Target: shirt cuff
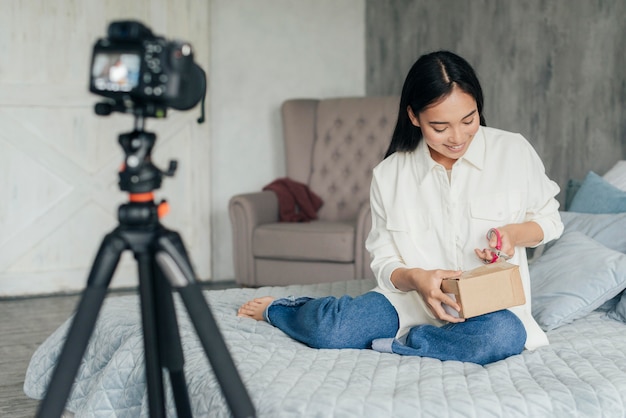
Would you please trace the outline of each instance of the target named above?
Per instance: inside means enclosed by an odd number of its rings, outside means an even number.
[[[544,244],[560,237],[564,229],[563,224],[559,215],[558,219],[547,218],[533,219],[532,221],[536,223],[540,226],[543,231],[543,240],[534,247]]]
[[[399,268],[406,268],[405,264],[395,261],[397,262],[392,262],[386,265],[381,269],[379,283],[380,286],[385,289],[392,292],[402,292],[401,290],[397,289],[394,285],[391,280],[391,275],[393,271]]]

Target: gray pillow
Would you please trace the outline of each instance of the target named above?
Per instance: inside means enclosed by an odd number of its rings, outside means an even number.
[[[564,226],[564,232],[578,231],[592,238],[608,248],[625,253],[626,253],[626,213],[597,214],[570,212],[559,212]],[[546,250],[556,242],[556,240],[546,244]]]
[[[609,312],[608,311],[608,316],[614,319],[626,322],[626,292],[623,292],[618,302],[614,308]]]
[[[586,315],[617,295],[626,287],[626,254],[610,249],[580,232],[565,232],[562,237],[540,257],[529,266],[531,282],[531,305],[533,315],[543,330],[549,331]]]

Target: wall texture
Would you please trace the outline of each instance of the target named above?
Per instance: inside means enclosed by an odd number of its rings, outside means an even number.
[[[365,95],[365,0],[280,0],[262,1],[240,0],[211,0],[211,13],[209,88],[209,120],[211,139],[212,258],[213,262],[212,280],[233,279],[232,244],[232,233],[227,211],[229,199],[235,194],[258,191],[275,179],[285,175],[284,150],[280,117],[280,106],[285,99],[299,97],[321,97]]]
[[[529,139],[544,160],[548,174],[564,188],[569,178],[583,179],[589,169],[603,175],[617,160],[626,159],[626,114],[624,110],[626,99],[626,2],[622,0],[526,0],[519,1],[477,0],[464,2],[455,0],[424,1],[400,0],[381,1],[368,0],[366,6],[367,95],[399,94],[406,74],[413,63],[421,54],[440,49],[447,49],[459,53],[473,65],[482,83],[485,96],[485,113],[487,125],[521,133]]]
[[[11,296],[83,290],[95,255],[104,236],[118,224],[117,207],[128,200],[128,195],[119,191],[117,174],[125,155],[118,143],[118,134],[134,129],[132,115],[117,113],[104,118],[94,114],[94,105],[104,99],[88,91],[92,51],[95,40],[106,36],[108,24],[114,20],[137,19],[165,38],[189,40],[194,47],[195,61],[206,69],[208,64],[209,6],[205,0],[124,0],[96,1],[0,0],[0,7],[0,113],[0,290],[0,296]],[[179,161],[176,177],[163,180],[163,188],[157,191],[157,199],[166,198],[172,203],[172,211],[162,222],[183,234],[197,274],[202,278],[210,276],[210,194],[207,186],[209,159],[208,124],[198,125],[199,107],[188,112],[169,111],[166,119],[147,119],[145,128],[159,137],[151,159],[159,167],[167,167],[170,158]],[[111,283],[112,287],[136,286],[137,282],[137,267],[130,252],[125,252]]]

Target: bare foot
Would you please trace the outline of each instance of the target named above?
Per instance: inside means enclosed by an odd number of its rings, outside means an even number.
[[[247,302],[239,308],[237,316],[242,317],[246,317],[254,319],[258,321],[264,321],[264,313],[266,308],[276,299],[270,296],[266,296],[264,297],[256,298],[252,300]]]

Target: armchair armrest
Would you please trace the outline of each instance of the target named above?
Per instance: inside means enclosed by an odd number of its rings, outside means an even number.
[[[235,278],[238,283],[243,285],[254,286],[256,281],[252,248],[252,239],[254,230],[258,225],[275,222],[279,222],[279,215],[278,200],[275,193],[271,191],[264,191],[237,195],[231,198],[229,204],[229,213],[233,235],[233,258],[234,262]]]
[[[365,247],[365,242],[370,232],[372,223],[371,216],[371,209],[369,200],[361,205],[357,213],[357,217],[355,231],[355,273],[357,279],[364,278],[374,278],[374,276],[370,266],[371,260],[369,253]]]

